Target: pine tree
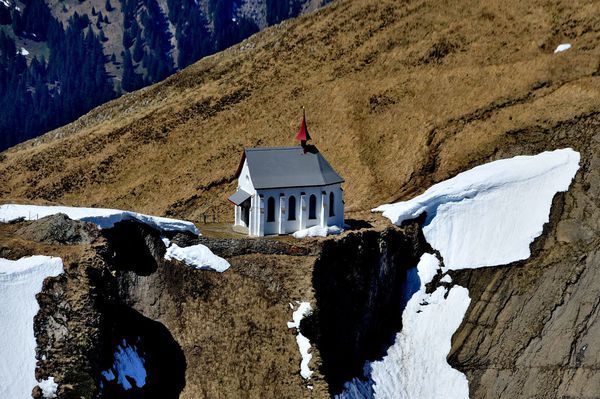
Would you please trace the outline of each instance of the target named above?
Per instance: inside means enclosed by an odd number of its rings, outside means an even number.
[[[4,6],[4,3],[0,3],[0,25],[8,25],[12,23],[12,19],[11,15],[10,10],[9,8]]]
[[[18,27],[15,33],[23,35],[25,32],[30,39],[38,41],[46,41],[48,26],[54,18],[44,0],[31,0],[25,5],[21,19],[22,26]]]
[[[214,52],[213,39],[207,27],[208,22],[201,8],[195,4],[193,0],[185,2],[184,12],[179,15],[181,19],[176,25],[176,36],[178,48],[178,55],[177,64],[180,69],[187,66],[201,58]]]
[[[47,44],[50,56],[47,62],[45,57],[32,57],[29,67],[24,56],[16,52],[16,47],[12,39],[0,30],[0,132],[10,132],[10,134],[0,134],[0,149],[32,137],[68,122],[115,96],[111,78],[106,71],[105,66],[107,58],[104,54],[100,36],[95,35],[89,24],[89,18],[75,14],[69,19],[66,31],[53,17],[46,22]],[[28,19],[36,15],[43,15],[43,8],[34,4],[33,0],[27,6],[31,6],[23,23],[29,24]],[[37,14],[40,9],[42,14]]]
[[[101,11],[100,11],[97,16],[97,20],[96,25],[97,29],[102,29],[103,16]]]
[[[142,87],[144,83],[142,77],[136,73],[132,61],[131,54],[128,49],[125,49],[123,53],[123,72],[122,81],[121,85],[123,90],[129,92],[136,90]]]
[[[144,56],[142,63],[147,72],[146,77],[149,82],[157,82],[169,76],[174,70],[174,65],[172,55],[171,36],[167,19],[161,8],[156,0],[144,0],[145,9],[140,16],[141,21],[144,28],[143,35],[146,47],[146,54],[149,57]]]
[[[15,34],[16,35],[21,36],[23,33],[23,24],[21,15],[15,8],[12,13],[12,20],[11,25],[12,23],[12,29]]]
[[[16,54],[16,46],[14,40],[5,33],[4,31],[0,30],[0,65],[7,66],[12,59],[13,59]]]
[[[139,63],[142,59],[144,55],[144,42],[143,40],[140,32],[138,32],[138,34],[135,40],[135,44],[133,52],[133,61],[137,63]]]

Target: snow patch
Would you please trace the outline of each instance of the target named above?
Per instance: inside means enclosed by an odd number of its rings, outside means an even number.
[[[297,238],[316,237],[324,237],[328,235],[336,235],[342,233],[343,229],[338,226],[329,226],[323,227],[318,225],[305,229],[299,230],[293,233],[293,237]]]
[[[163,237],[163,241],[168,249],[163,257],[167,260],[175,259],[197,269],[206,269],[218,272],[225,272],[230,266],[228,261],[216,255],[207,247],[201,244],[185,247],[180,247],[176,244],[171,242],[167,239]]]
[[[12,204],[0,205],[0,222],[8,222],[22,218],[26,220],[35,220],[47,216],[60,213],[66,214],[71,219],[94,223],[101,229],[112,228],[116,223],[127,220],[135,220],[144,223],[161,231],[171,232],[180,231],[187,231],[199,235],[199,231],[193,223],[176,219],[167,218],[147,215],[129,211],[101,208],[70,207],[64,206],[45,206]]]
[[[530,254],[529,244],[542,233],[543,225],[548,222],[551,205],[555,193],[567,190],[579,167],[580,154],[568,148],[531,156],[518,156],[481,165],[431,187],[422,194],[408,201],[384,205],[372,210],[379,212],[396,224],[417,217],[426,211],[427,215],[423,228],[426,241],[441,254],[447,269],[459,269],[501,265],[528,258]]]
[[[440,287],[430,294],[426,293],[426,286],[440,270],[437,258],[432,254],[427,253],[422,255],[417,267],[420,289],[410,298],[402,315],[402,331],[397,334],[395,342],[388,350],[387,355],[381,360],[365,364],[364,376],[366,380],[357,378],[345,384],[343,393],[337,398],[400,398],[404,399],[421,398],[468,398],[468,383],[466,377],[447,363],[446,358],[451,348],[451,340],[452,336],[461,323],[470,302],[467,289],[457,286],[448,291],[445,287]]]
[[[555,54],[561,52],[565,51],[571,48],[573,46],[569,43],[564,43],[559,45],[558,45],[554,51]]]
[[[5,7],[10,8],[11,4],[6,0],[0,0],[0,3],[4,5]]]
[[[42,390],[44,398],[48,399],[52,399],[57,397],[56,390],[57,392],[58,384],[54,381],[54,377],[48,377],[48,379],[43,380],[38,383],[38,385]]]
[[[40,309],[35,296],[42,290],[43,282],[46,277],[57,276],[63,272],[62,260],[56,257],[40,256],[31,256],[14,261],[0,258],[0,360],[0,398],[29,398],[34,387],[45,383],[38,384],[35,378],[36,356],[36,344],[33,327],[33,318]]]
[[[445,275],[441,278],[440,282],[445,283],[452,283],[452,279],[450,275],[447,274]]]
[[[436,275],[440,267],[440,263],[436,256],[432,254],[428,253],[424,253],[421,257],[417,265],[417,269],[418,275],[420,282],[420,289],[424,289],[425,285],[432,281],[434,276]]]
[[[292,317],[292,321],[287,323],[288,328],[295,328],[297,332],[296,338],[300,353],[302,358],[300,368],[301,369],[300,374],[305,379],[309,379],[313,373],[308,366],[312,356],[309,352],[311,345],[309,339],[304,336],[300,333],[300,326],[301,320],[311,312],[311,307],[309,302],[297,302],[299,306],[293,313]]]
[[[24,47],[20,47],[22,48],[17,52],[20,54],[24,56],[26,56],[30,54],[28,50],[27,51]]]
[[[468,381],[465,375],[454,369],[447,363],[446,358],[451,348],[451,338],[460,325],[470,302],[467,288],[456,286],[448,291],[443,287],[439,287],[431,294],[426,294],[424,287],[410,300],[403,314],[403,329],[396,337],[396,343],[389,348],[387,356],[382,360],[371,363],[372,371],[371,376],[374,382],[373,388],[376,398],[451,398],[456,399],[469,397]]]
[[[107,381],[113,381],[116,379],[118,384],[122,386],[125,390],[129,390],[133,387],[130,382],[132,379],[138,389],[145,385],[147,375],[143,357],[140,355],[136,346],[128,344],[124,338],[121,343],[118,345],[114,354],[114,362],[111,368],[102,372],[101,375]]]

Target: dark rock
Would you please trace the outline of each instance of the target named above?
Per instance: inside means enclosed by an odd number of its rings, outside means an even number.
[[[88,244],[95,240],[99,235],[98,228],[93,224],[70,219],[67,215],[59,213],[45,217],[27,224],[16,232],[23,237],[36,242],[53,245],[61,244],[65,245]]]
[[[147,225],[136,221],[129,220],[116,223],[113,228],[103,230],[102,234],[106,239],[108,245],[104,248],[103,255],[113,269],[121,271],[132,271],[137,274],[146,276],[155,272],[159,264],[163,263],[163,259],[165,252],[165,246],[161,239],[161,233],[153,227]]]
[[[393,343],[397,332],[401,330],[402,311],[408,299],[416,289],[409,279],[409,269],[415,267],[422,254],[428,247],[417,225],[414,221],[403,229],[391,227],[383,231],[365,230],[348,234],[337,239],[326,240],[314,267],[312,281],[315,292],[316,308],[312,315],[302,320],[301,330],[318,348],[322,360],[321,371],[327,380],[332,396],[341,392],[344,383],[362,375],[365,362],[381,359]]]
[[[320,251],[320,246],[316,241],[312,241],[310,246],[300,245],[293,244],[268,238],[236,239],[227,239],[199,237],[193,236],[186,234],[177,234],[172,239],[173,242],[182,247],[200,244],[204,245],[211,249],[216,255],[227,258],[237,256],[248,254],[283,255],[300,256],[315,255]]]
[[[43,394],[42,389],[38,386],[37,385],[33,388],[32,393],[32,398],[37,399],[41,399],[43,398]]]

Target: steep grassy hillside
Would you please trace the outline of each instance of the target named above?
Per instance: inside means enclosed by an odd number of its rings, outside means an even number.
[[[116,207],[199,220],[204,212],[218,212],[223,220],[233,218],[226,196],[235,188],[234,175],[243,147],[291,144],[300,118],[300,106],[306,106],[309,126],[316,145],[345,179],[346,205],[351,216],[380,203],[405,198],[468,167],[490,160],[535,150],[552,149],[566,140],[544,140],[544,132],[600,110],[600,3],[592,1],[461,2],[358,0],[336,2],[310,15],[268,29],[226,51],[203,60],[159,84],[125,96],[96,109],[74,123],[0,154],[0,201],[29,201]],[[574,48],[553,55],[556,46],[568,41]]]

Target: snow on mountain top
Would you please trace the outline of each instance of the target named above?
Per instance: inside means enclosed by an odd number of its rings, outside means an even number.
[[[35,369],[36,363],[35,352],[36,344],[33,327],[33,320],[40,308],[35,296],[41,291],[43,282],[46,277],[59,275],[64,269],[60,258],[44,256],[33,256],[13,261],[0,258],[0,360],[0,398],[29,398],[33,389],[38,383],[35,378]],[[42,383],[46,389],[52,387],[47,381]]]
[[[11,4],[7,1],[9,0],[0,0],[0,3],[4,5],[5,7],[10,8]]]
[[[94,223],[101,229],[112,228],[115,223],[127,220],[136,220],[146,224],[164,232],[187,231],[200,236],[200,232],[193,223],[181,220],[147,215],[134,212],[113,209],[58,206],[48,206],[7,204],[5,205],[0,205],[0,222],[7,222],[21,218],[28,220],[33,220],[59,213],[65,214],[71,219],[84,221]]]
[[[28,50],[27,51],[24,47],[20,47],[22,48],[17,52],[24,56],[26,56],[30,54]]]
[[[431,187],[422,194],[408,201],[382,205],[372,211],[381,212],[395,224],[417,217],[426,211],[427,215],[423,228],[425,237],[432,247],[440,251],[447,269],[457,269],[501,265],[528,258],[530,254],[529,244],[542,233],[543,225],[548,222],[551,204],[555,193],[567,190],[579,167],[580,154],[569,148],[539,154],[534,156],[518,156],[481,165]]]
[[[206,269],[218,272],[223,272],[229,269],[230,265],[228,261],[216,255],[207,247],[201,244],[185,247],[180,247],[174,243],[170,243],[167,239],[163,239],[167,248],[167,250],[164,256],[166,260],[176,259],[184,263],[197,269]]]
[[[565,51],[571,48],[572,47],[570,43],[564,43],[557,46],[554,52],[555,54],[561,52]]]

